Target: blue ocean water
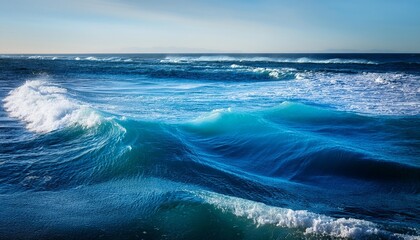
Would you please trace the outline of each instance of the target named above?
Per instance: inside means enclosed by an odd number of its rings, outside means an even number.
[[[420,54],[221,54],[168,55],[162,54],[126,55],[0,55],[0,239],[286,239],[420,239]]]

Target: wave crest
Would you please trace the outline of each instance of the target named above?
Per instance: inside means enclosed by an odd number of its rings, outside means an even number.
[[[352,218],[335,218],[321,214],[314,213],[306,210],[295,210],[271,206],[261,203],[234,197],[202,191],[195,194],[206,202],[225,212],[233,213],[236,217],[243,217],[252,220],[258,226],[270,224],[278,227],[289,228],[295,228],[302,229],[304,234],[316,235],[343,238],[360,239],[373,238],[377,237],[387,239],[417,239],[417,236],[405,235],[406,234],[393,233],[383,229],[378,225],[372,222],[364,220]]]
[[[3,101],[5,110],[8,112],[10,117],[16,118],[24,122],[28,130],[39,133],[46,133],[72,125],[76,125],[88,128],[98,125],[102,122],[100,115],[86,105],[77,102],[67,96],[67,90],[50,83],[44,80],[32,80],[11,91]]]

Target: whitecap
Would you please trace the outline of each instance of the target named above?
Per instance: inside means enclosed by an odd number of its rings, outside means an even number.
[[[43,56],[29,56],[28,59],[43,59]]]
[[[194,193],[206,202],[225,212],[231,213],[238,217],[243,217],[252,220],[258,226],[270,224],[278,227],[302,229],[305,235],[311,234],[325,236],[342,238],[363,239],[371,237],[405,239],[419,239],[415,236],[393,233],[385,230],[379,225],[369,221],[352,218],[336,218],[321,214],[314,213],[306,210],[295,210],[271,206],[261,203],[235,197],[204,191]]]
[[[244,68],[242,66],[235,64],[233,64],[229,67],[234,68]]]
[[[24,122],[28,130],[39,133],[45,133],[73,125],[77,125],[88,128],[98,125],[101,121],[101,116],[92,109],[87,106],[72,99],[67,96],[67,90],[44,80],[33,80],[27,82],[21,86],[11,91],[3,101],[5,110],[7,111],[10,117],[16,118]]]
[[[263,74],[267,74],[269,77],[273,78],[278,79],[292,72],[296,71],[296,69],[290,68],[273,68],[255,67],[246,67],[245,70],[251,72]],[[235,67],[233,68],[237,68],[239,67]]]
[[[92,57],[87,57],[86,60],[95,61],[97,61],[100,60],[95,57],[90,56]]]

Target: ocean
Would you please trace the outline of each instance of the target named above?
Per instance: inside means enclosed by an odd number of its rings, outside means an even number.
[[[0,55],[0,239],[420,239],[420,54],[89,54],[79,55]]]

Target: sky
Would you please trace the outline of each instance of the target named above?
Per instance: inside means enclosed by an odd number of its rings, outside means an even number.
[[[244,0],[197,0],[193,1],[179,0],[0,0],[0,54],[21,53],[195,53],[199,52],[246,53],[357,52],[420,52],[420,0]]]

